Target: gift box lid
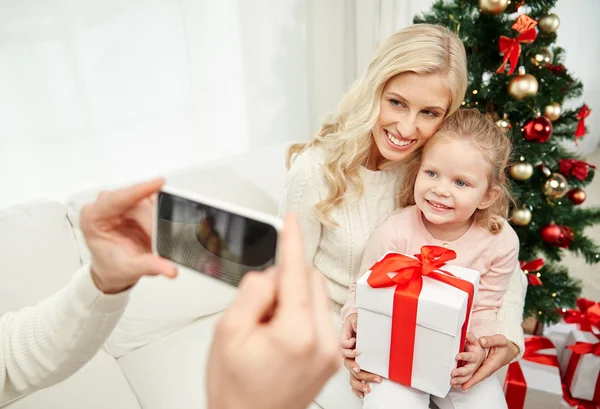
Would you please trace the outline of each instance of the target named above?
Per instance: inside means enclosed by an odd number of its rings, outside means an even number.
[[[417,317],[417,325],[448,334],[453,336],[460,333],[459,328],[463,326],[468,298],[467,293],[459,289],[424,275],[422,288],[419,298]],[[371,273],[371,269],[356,282],[356,298],[355,305],[359,308],[368,310],[388,316],[392,315],[395,286],[384,288],[371,288],[367,281]],[[446,263],[443,270],[457,277],[472,283],[474,287],[474,297],[477,292],[480,273],[474,270]],[[390,252],[384,255],[380,260],[390,254],[399,254]],[[390,275],[397,274],[391,271]]]

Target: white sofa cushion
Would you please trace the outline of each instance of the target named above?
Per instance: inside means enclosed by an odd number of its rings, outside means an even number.
[[[65,206],[59,203],[47,200],[39,200],[0,210],[0,265],[2,266],[0,292],[0,314],[34,304],[56,292],[66,285],[70,278],[82,265],[72,229],[67,219]]]
[[[44,389],[22,398],[7,406],[7,409],[44,409],[49,408],[72,409],[104,409],[108,408],[123,409],[141,409],[137,399],[130,387],[117,361],[101,350],[93,359],[74,375],[65,381],[50,388]]]
[[[220,313],[213,316],[200,319],[164,338],[143,347],[119,359],[120,364],[133,390],[139,398],[143,409],[200,409],[207,408],[205,389],[206,383],[205,369],[207,364],[208,354],[215,324],[220,317]],[[308,409],[316,409],[320,407],[312,404]]]
[[[121,320],[105,344],[104,349],[114,357],[121,357],[140,347],[165,336],[189,324],[200,317],[208,316],[225,310],[235,298],[237,289],[212,278],[183,267],[179,267],[179,273],[177,278],[173,280],[161,277],[144,277],[130,293],[130,301]]]

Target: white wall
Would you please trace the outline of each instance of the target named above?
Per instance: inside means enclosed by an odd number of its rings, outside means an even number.
[[[3,0],[0,15],[0,184],[0,207],[41,196],[62,199],[74,191],[110,184],[129,182],[273,141],[298,139],[308,134],[306,75],[306,9],[301,0],[261,0],[250,3],[243,0],[102,0]]]

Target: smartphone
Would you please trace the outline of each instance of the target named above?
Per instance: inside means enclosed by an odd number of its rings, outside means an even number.
[[[262,271],[274,264],[277,256],[278,238],[283,224],[279,218],[219,200],[165,186],[158,194],[154,218],[153,235],[153,252],[178,264],[215,278],[231,285],[238,286],[243,276],[250,271]]]

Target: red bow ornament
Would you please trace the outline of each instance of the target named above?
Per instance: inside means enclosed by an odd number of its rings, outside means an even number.
[[[527,276],[528,284],[534,286],[540,286],[543,284],[541,280],[536,273],[544,266],[544,260],[540,258],[529,262],[520,261],[520,266],[523,271]]]
[[[569,335],[572,345],[569,345],[565,351],[564,359],[568,361],[564,376],[564,381],[570,392],[573,397],[600,403],[600,342],[597,335],[590,332],[574,331]]]
[[[559,75],[565,73],[565,67],[562,65],[551,65],[549,62],[546,66],[549,70],[555,74]]]
[[[505,381],[506,401],[509,409],[524,409],[528,386],[519,361],[510,364],[508,370]],[[541,336],[534,336],[525,339],[525,351],[522,360],[532,362],[542,365],[554,367],[558,384],[560,384],[559,362],[555,353],[551,355],[538,353],[540,350],[555,349],[554,344],[548,338]],[[560,391],[557,390],[557,395],[560,396]]]
[[[571,324],[578,324],[580,330],[589,332],[593,331],[593,327],[600,328],[600,304],[584,298],[580,298],[576,300],[577,309],[573,309],[567,310],[562,313],[565,322]]]
[[[537,22],[526,15],[521,15],[513,25],[512,28],[520,33],[520,35],[513,39],[505,36],[500,36],[499,41],[499,49],[502,54],[503,52],[503,62],[497,70],[496,73],[500,74],[504,72],[508,63],[510,62],[509,75],[513,74],[518,64],[519,57],[521,53],[521,43],[529,44],[534,42],[537,36],[537,30],[534,28]]]
[[[471,309],[478,282],[478,273],[470,269],[473,281],[467,281],[441,269],[447,262],[456,258],[454,251],[439,246],[423,246],[420,253],[412,257],[397,253],[389,253],[373,265],[365,284],[364,277],[357,282],[356,304],[359,308],[359,322],[361,318],[360,309],[371,309],[364,305],[361,297],[372,299],[371,292],[368,288],[378,289],[394,287],[393,300],[391,311],[391,334],[389,342],[389,368],[387,373],[379,374],[401,384],[420,388],[413,381],[415,346],[415,339],[417,331],[417,322],[421,293],[424,283],[424,278],[437,281],[466,293],[467,306],[465,319],[460,330],[460,343],[457,344],[461,351],[465,341]],[[444,396],[450,388],[448,378],[440,388],[446,388],[445,391],[425,390],[430,393]],[[452,364],[457,350],[448,362],[439,365],[440,372],[448,376],[447,365]],[[364,351],[359,358],[364,362],[369,359],[363,348],[356,346]],[[467,270],[457,266],[446,266],[446,270],[458,269]],[[434,286],[440,290],[439,284],[432,284],[428,281],[428,288]],[[427,303],[424,313],[432,315]],[[377,302],[381,302],[383,296],[375,296]],[[357,341],[361,343],[361,335],[359,331]],[[360,363],[362,369],[369,370],[364,364]],[[425,375],[431,375],[433,380],[436,375],[431,372]],[[437,309],[441,303],[436,302]]]
[[[571,175],[575,177],[581,181],[585,180],[589,172],[589,168],[595,169],[597,167],[595,165],[582,161],[574,159],[559,159],[559,172],[565,176],[565,177],[569,177]]]
[[[575,136],[574,134],[576,143],[578,139],[578,138],[582,137],[586,134],[585,127],[585,119],[591,114],[591,110],[585,103],[579,112],[578,111],[577,118],[579,121],[576,129]]]

